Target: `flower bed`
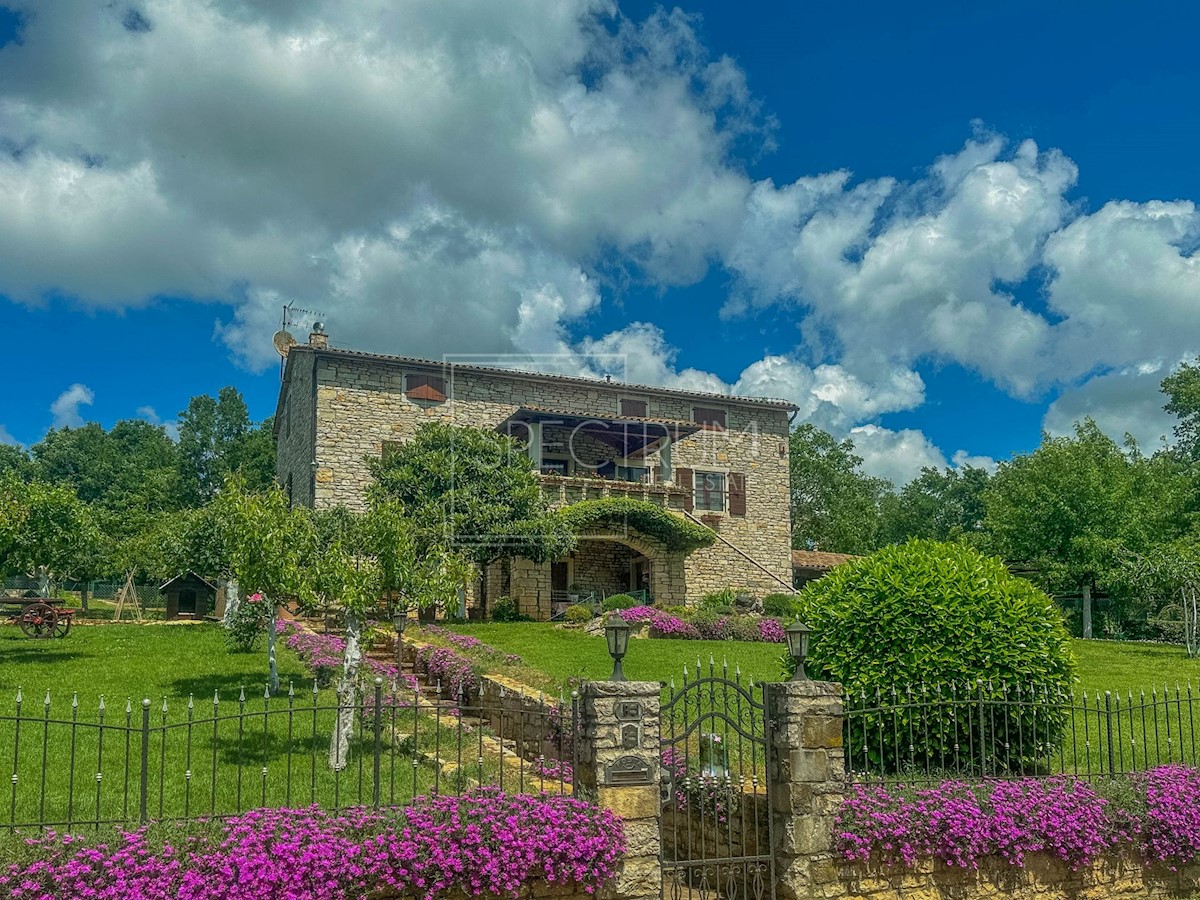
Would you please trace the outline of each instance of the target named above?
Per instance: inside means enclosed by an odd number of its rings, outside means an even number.
[[[344,639],[335,635],[317,634],[303,629],[294,622],[280,621],[277,632],[285,638],[285,645],[296,653],[300,660],[312,673],[318,687],[329,687],[342,664],[346,643]],[[364,679],[372,682],[376,677],[383,680],[383,708],[411,708],[418,690],[417,680],[410,675],[400,673],[394,663],[380,661],[364,656],[360,664],[360,672]],[[373,684],[363,684],[362,689],[363,702],[368,712],[373,711],[375,702]]]
[[[840,809],[836,830],[836,846],[848,861],[877,858],[886,863],[913,866],[919,859],[932,858],[950,866],[975,869],[985,857],[998,857],[1017,867],[1023,864],[1027,854],[1044,853],[1076,870],[1087,867],[1109,850],[1134,850],[1146,863],[1161,863],[1173,870],[1200,857],[1200,772],[1175,764],[1092,786],[1071,777],[1032,778],[970,784],[953,780],[922,790],[856,784]]]
[[[610,812],[570,798],[550,795],[507,795],[495,790],[484,790],[461,797],[419,798],[411,806],[380,812],[356,809],[333,813],[316,808],[256,810],[225,821],[193,825],[160,824],[133,831],[121,831],[105,842],[51,833],[24,841],[16,860],[0,865],[0,895],[14,900],[164,900],[177,897],[181,900],[334,900],[446,894],[517,896],[523,885],[538,881],[575,886],[590,894],[612,877],[626,846],[620,821]]]
[[[783,624],[776,618],[751,615],[708,615],[702,606],[685,617],[648,606],[636,606],[621,612],[622,617],[629,623],[635,625],[648,625],[649,636],[653,638],[720,640],[734,640],[775,643],[785,643]]]

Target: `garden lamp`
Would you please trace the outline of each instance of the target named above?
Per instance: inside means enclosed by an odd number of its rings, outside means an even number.
[[[618,612],[609,617],[605,625],[605,633],[608,651],[614,662],[614,666],[610,681],[626,681],[622,667],[622,660],[626,653],[631,629],[629,624],[622,618]]]
[[[789,655],[796,661],[796,667],[792,681],[802,681],[808,679],[804,669],[804,660],[808,654],[811,629],[797,619],[785,629],[785,633]]]

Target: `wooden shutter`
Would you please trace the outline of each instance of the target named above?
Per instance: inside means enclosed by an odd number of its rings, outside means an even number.
[[[726,413],[724,409],[701,407],[695,407],[693,411],[693,420],[698,424],[711,428],[724,430],[726,427]]]
[[[746,516],[746,475],[742,473],[736,473],[730,472],[727,477],[728,493],[728,511],[731,516]]]
[[[694,507],[694,483],[693,470],[689,468],[676,468],[674,475],[676,483],[680,489],[685,492],[684,509],[689,512],[693,511]]]
[[[445,382],[442,377],[434,375],[413,373],[406,376],[406,394],[411,399],[440,402],[446,400],[445,389]]]
[[[637,399],[623,398],[620,402],[620,414],[623,416],[643,418],[647,417],[648,413],[648,406],[647,401]]]

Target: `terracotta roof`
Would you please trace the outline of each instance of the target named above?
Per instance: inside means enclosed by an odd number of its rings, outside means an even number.
[[[799,409],[792,402],[780,399],[742,396],[676,389],[614,381],[610,382],[578,376],[544,373],[523,369],[493,367],[456,362],[452,360],[440,361],[401,356],[378,354],[340,348],[314,348],[302,343],[291,348],[289,355],[301,352],[313,352],[321,356],[350,358],[394,364],[449,369],[460,369],[465,371],[512,376],[532,377],[594,387],[604,387],[619,391],[630,390],[661,395],[699,398],[709,400],[718,399],[725,403],[746,404],[771,407],[787,411],[793,411]]]
[[[798,550],[792,550],[792,562],[793,568],[828,570],[857,557],[853,555],[820,551]]]

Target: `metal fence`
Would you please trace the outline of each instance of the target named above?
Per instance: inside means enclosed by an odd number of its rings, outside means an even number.
[[[75,695],[66,701],[18,695],[11,712],[0,715],[0,764],[12,767],[9,797],[0,796],[0,831],[34,827],[84,828],[161,819],[219,818],[260,806],[289,807],[316,805],[328,807],[399,805],[418,795],[457,793],[482,785],[515,791],[572,793],[573,741],[578,712],[576,699],[567,707],[516,711],[501,698],[489,706],[466,697],[444,698],[437,686],[424,688],[376,682],[355,705],[354,735],[345,758],[330,750],[335,721],[344,709],[327,689],[288,687],[277,697],[240,690],[236,697],[126,700],[114,706],[103,698],[86,711]]]
[[[1061,774],[1093,778],[1127,774],[1173,763],[1197,764],[1197,709],[1191,684],[1137,691],[1069,694],[1031,686],[1011,686],[980,682],[969,685],[924,685],[900,691],[848,694],[845,698],[845,746],[847,772],[852,778],[901,780],[910,783],[931,783],[948,778],[982,778]]]

